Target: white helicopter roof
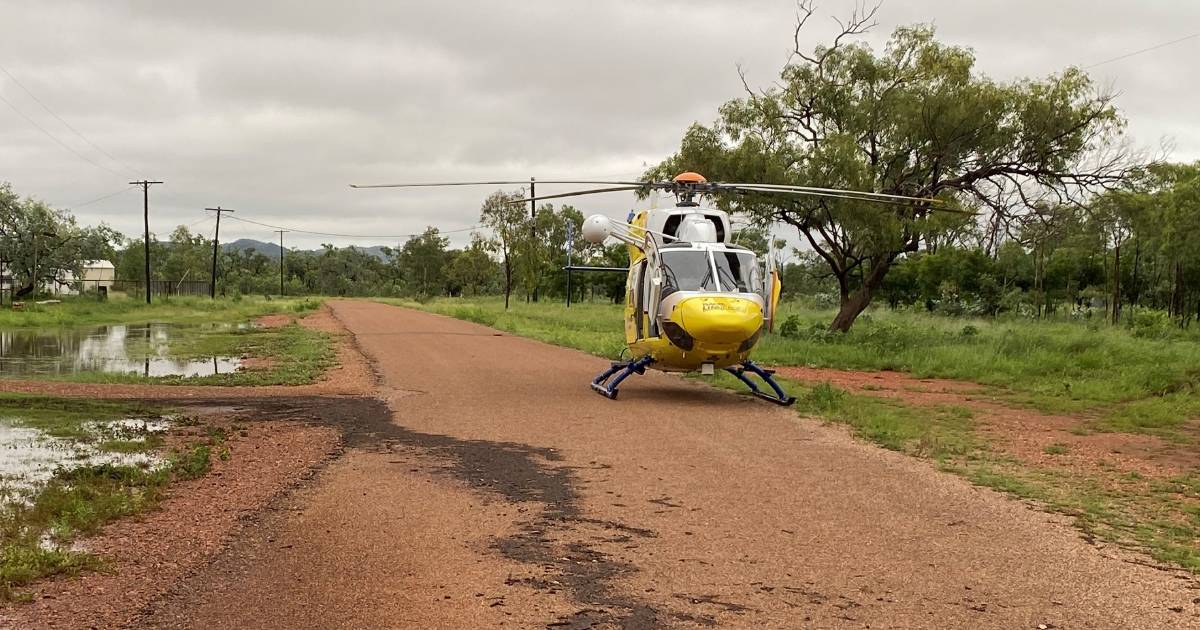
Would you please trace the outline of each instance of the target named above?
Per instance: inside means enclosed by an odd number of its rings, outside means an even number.
[[[675,239],[690,242],[712,242],[729,243],[732,233],[728,214],[722,210],[697,206],[674,206],[676,207],[654,209],[647,212],[646,227],[651,233],[663,234],[674,239],[666,239],[656,235],[654,237],[660,246]]]

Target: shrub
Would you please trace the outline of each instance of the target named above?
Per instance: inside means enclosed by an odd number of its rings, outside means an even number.
[[[795,315],[791,315],[785,319],[779,329],[779,334],[786,338],[797,338],[801,336],[801,321],[799,317]]]
[[[1152,310],[1139,310],[1134,315],[1130,323],[1131,335],[1140,338],[1146,338],[1161,339],[1170,336],[1174,330],[1173,325],[1168,315],[1162,311]]]
[[[846,398],[846,391],[833,387],[828,381],[817,385],[804,395],[803,399],[807,406],[826,412],[833,411],[839,407]]]

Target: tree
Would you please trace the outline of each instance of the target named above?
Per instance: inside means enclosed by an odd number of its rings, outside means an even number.
[[[446,263],[446,248],[450,240],[440,235],[439,230],[434,227],[427,227],[424,233],[405,242],[396,255],[394,262],[403,275],[410,290],[419,296],[426,297],[441,293],[445,282],[444,268]]]
[[[111,259],[114,255],[113,245],[121,236],[106,225],[95,227],[80,227],[73,216],[66,212],[52,208],[43,202],[32,198],[21,199],[6,183],[0,185],[0,259],[10,260],[10,270],[16,290],[13,296],[20,297],[34,293],[44,283],[65,280],[68,274],[78,278],[86,261],[100,259]]]
[[[481,208],[480,222],[492,231],[492,237],[485,242],[489,250],[500,255],[506,311],[508,309],[514,280],[515,262],[515,254],[523,239],[529,239],[529,220],[520,201],[524,196],[522,192],[508,193],[498,191],[488,196]]]
[[[1112,148],[1125,123],[1112,105],[1112,95],[1095,91],[1086,73],[1074,67],[1044,79],[999,83],[975,72],[972,51],[936,42],[932,26],[898,27],[881,53],[848,40],[869,30],[875,12],[855,13],[832,42],[805,53],[799,37],[813,9],[806,0],[795,30],[793,55],[775,86],[757,92],[746,85],[747,97],[726,103],[713,127],[695,125],[685,134],[679,152],[648,172],[646,177],[663,178],[683,170],[699,170],[715,180],[781,183],[879,192],[945,200],[949,207],[976,207],[995,213],[1011,212],[1012,198],[1028,209],[1044,196],[1060,202],[1079,202],[1096,190],[1121,182],[1132,160],[1126,151]],[[829,328],[846,332],[867,306],[897,258],[968,224],[969,216],[933,212],[929,203],[887,206],[842,199],[773,195],[752,195],[722,200],[725,208],[746,211],[757,221],[781,221],[793,226],[831,269],[839,288],[840,308]]]
[[[448,267],[446,273],[448,282],[456,287],[464,295],[479,295],[491,287],[497,275],[497,265],[490,257],[486,241],[479,236],[475,234],[470,245],[457,253]]]
[[[212,242],[199,233],[193,233],[185,226],[180,225],[171,234],[171,239],[164,258],[157,258],[159,273],[163,278],[173,280],[209,280],[211,273]]]
[[[533,222],[533,229],[527,231],[518,241],[515,269],[518,279],[528,298],[535,300],[539,294],[559,293],[565,285],[565,273],[562,269],[566,261],[566,250],[568,229],[575,235],[576,243],[584,242],[579,236],[582,228],[583,214],[568,204],[556,210],[553,204],[544,204],[538,210]]]

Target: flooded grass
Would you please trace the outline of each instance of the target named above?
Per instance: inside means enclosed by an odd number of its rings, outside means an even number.
[[[51,305],[27,304],[24,311],[0,310],[0,378],[15,378],[93,382],[219,385],[287,385],[311,383],[334,363],[332,336],[300,327],[295,323],[279,328],[260,328],[250,323],[260,316],[275,314],[301,316],[321,307],[320,298],[274,299],[265,298],[219,299],[176,297],[146,305],[131,299],[114,299],[104,302],[78,298]],[[259,360],[251,366],[244,364],[247,358]]]
[[[101,383],[133,383],[150,381],[161,384],[232,385],[304,384],[312,382],[334,363],[331,336],[306,329],[296,324],[268,329],[242,322],[199,325],[155,324],[125,324],[55,329],[21,329],[0,331],[0,378],[46,379]],[[266,360],[266,367],[246,370],[242,363],[248,357]]]
[[[0,331],[0,377],[16,378],[66,376],[87,372],[126,374],[148,377],[178,376],[189,377],[235,372],[241,364],[240,358],[224,356],[199,357],[181,356],[180,351],[188,348],[188,337],[203,333],[201,327],[186,327],[170,324],[152,323],[148,324],[121,324],[87,327],[52,329],[21,329]]]
[[[103,567],[103,560],[73,545],[78,538],[93,534],[110,521],[156,507],[170,482],[202,476],[209,470],[212,449],[223,447],[224,434],[210,431],[199,440],[163,453],[164,437],[174,418],[137,405],[0,394],[0,600],[21,599],[20,587],[42,577],[61,574],[70,575]]]

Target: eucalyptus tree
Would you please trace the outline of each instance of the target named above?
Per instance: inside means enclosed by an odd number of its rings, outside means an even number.
[[[56,209],[39,200],[29,197],[22,199],[6,182],[0,185],[0,259],[7,261],[6,271],[13,277],[14,297],[21,297],[36,292],[39,286],[57,280],[65,280],[68,276],[79,277],[85,261],[112,258],[114,254],[113,244],[121,238],[116,231],[105,225],[90,227],[79,226],[74,216],[65,211]]]
[[[792,56],[771,88],[755,90],[743,79],[747,95],[721,106],[718,120],[710,126],[694,125],[686,132],[678,152],[645,174],[660,179],[683,170],[695,170],[720,181],[762,182],[850,189],[940,199],[948,209],[975,209],[984,214],[1013,212],[1012,199],[1024,211],[1039,204],[1081,203],[1097,191],[1122,182],[1134,159],[1118,141],[1125,126],[1110,94],[1097,90],[1085,72],[1073,67],[1043,78],[999,83],[978,72],[972,50],[937,42],[932,25],[897,27],[880,53],[856,38],[873,26],[874,10],[854,13],[834,39],[807,52],[800,40],[813,10],[806,0],[794,31]],[[755,221],[779,221],[795,227],[808,245],[828,265],[838,285],[840,308],[829,327],[845,332],[868,305],[896,260],[979,219],[968,215],[934,211],[934,204],[875,205],[856,200],[774,195],[751,195],[721,200],[726,208],[748,213]]]
[[[529,219],[525,213],[523,204],[517,202],[524,196],[522,191],[511,193],[497,191],[486,198],[481,208],[480,223],[492,232],[491,238],[486,241],[489,250],[500,256],[506,310],[509,306],[512,291],[516,266],[516,253],[524,240],[529,238]]]

